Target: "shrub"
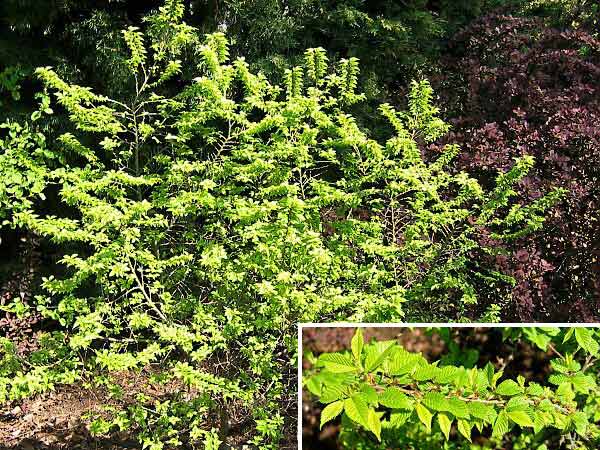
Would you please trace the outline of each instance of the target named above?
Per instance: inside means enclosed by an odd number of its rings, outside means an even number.
[[[600,434],[595,422],[598,413],[597,358],[600,338],[596,329],[586,328],[512,328],[504,330],[504,339],[515,345],[519,342],[528,341],[543,351],[552,353],[551,375],[533,374],[547,377],[543,385],[519,375],[514,379],[505,377],[502,369],[498,370],[489,362],[482,368],[467,366],[467,362],[446,357],[430,363],[421,354],[408,352],[395,341],[374,341],[365,344],[360,327],[352,339],[349,352],[323,353],[313,361],[314,367],[306,372],[304,386],[325,405],[321,415],[321,426],[341,415],[341,430],[339,439],[344,448],[378,449],[395,448],[508,448],[522,448],[523,443],[537,449],[553,448],[555,432],[563,433],[570,443],[568,448],[589,449],[596,448]],[[484,447],[472,443],[474,433],[490,439],[477,439]],[[450,336],[448,328],[433,331]],[[462,355],[468,354],[469,349],[463,349]],[[513,431],[517,426],[521,429],[520,433]]]
[[[432,90],[427,82],[413,83],[406,113],[383,104],[380,109],[393,128],[393,136],[383,143],[370,138],[346,110],[364,97],[356,92],[358,65],[355,59],[344,60],[332,71],[322,49],[307,50],[304,66],[287,71],[283,88],[269,83],[263,75],[252,73],[243,59],[228,61],[228,42],[222,34],[210,34],[202,42],[193,28],[181,22],[183,4],[172,0],[147,19],[147,33],[129,27],[123,34],[131,56],[124,62],[136,91],[116,100],[62,80],[51,67],[36,70],[45,87],[40,110],[32,118],[51,113],[49,95],[68,116],[74,128],[51,143],[38,143],[33,152],[21,150],[36,137],[35,124],[13,128],[0,155],[0,176],[10,175],[0,205],[7,225],[37,234],[63,255],[29,308],[38,310],[52,326],[42,337],[40,348],[25,359],[16,356],[14,342],[4,339],[0,383],[0,402],[11,401],[85,378],[103,384],[108,373],[146,370],[155,379],[187,388],[158,403],[141,393],[126,411],[112,412],[92,424],[95,433],[133,427],[146,448],[178,447],[183,437],[211,448],[226,437],[232,409],[242,409],[256,421],[251,443],[261,448],[278,448],[294,371],[296,322],[334,319],[391,320],[404,317],[468,319],[468,307],[476,302],[475,279],[501,284],[511,281],[501,273],[471,263],[473,252],[495,253],[494,247],[480,247],[475,238],[484,225],[500,240],[508,240],[540,228],[546,209],[562,196],[556,189],[526,205],[512,204],[513,186],[526,175],[534,159],[522,157],[487,191],[465,173],[451,174],[446,168],[459,150],[451,144],[431,163],[424,162],[417,143],[437,140],[448,130],[432,103]],[[174,95],[165,94],[176,86],[184,57],[197,60],[198,77]],[[31,186],[10,177],[25,167],[33,173]],[[26,316],[27,305],[2,307]],[[48,192],[56,206],[33,199]],[[497,319],[497,310],[491,309],[485,318]]]

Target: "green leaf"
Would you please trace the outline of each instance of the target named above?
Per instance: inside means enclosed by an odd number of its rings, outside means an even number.
[[[471,433],[472,425],[468,422],[464,420],[460,419],[459,421],[458,419],[458,431],[470,442],[472,442],[471,437]]]
[[[371,372],[378,368],[382,364],[386,358],[390,353],[396,346],[395,342],[376,342],[377,346],[372,347],[373,351],[368,354],[365,363],[365,369],[367,372]]]
[[[525,396],[515,396],[510,399],[506,405],[505,410],[506,408],[507,412],[511,411],[520,410],[524,410],[528,409],[530,405]]]
[[[470,417],[468,407],[466,402],[462,400],[456,398],[452,398],[448,400],[448,411],[458,418],[468,419]]]
[[[594,377],[590,375],[586,375],[583,373],[577,373],[570,380],[576,392],[584,393],[588,392],[596,387],[596,383]]]
[[[344,411],[349,418],[355,422],[369,429],[369,409],[366,403],[359,395],[356,395],[350,398],[349,398],[344,401]]]
[[[544,390],[542,386],[537,383],[533,382],[531,382],[527,388],[526,393],[532,396],[541,396],[544,392]]]
[[[484,368],[484,372],[486,377],[488,381],[488,384],[491,385],[493,381],[494,373],[495,370],[493,365],[489,362],[488,362]]]
[[[322,383],[317,376],[316,376],[309,378],[306,383],[306,386],[310,392],[316,396],[320,396],[321,395]]]
[[[493,437],[498,438],[502,438],[509,430],[509,421],[507,413],[503,410],[497,416],[492,429],[493,431]]]
[[[360,364],[362,351],[364,343],[363,333],[361,328],[357,328],[353,337],[351,341],[351,347],[353,355],[356,361]]]
[[[358,370],[356,366],[352,360],[346,356],[340,353],[327,353],[321,355],[318,359],[319,363],[323,365],[328,371],[335,373],[341,373],[354,372]]]
[[[569,421],[567,416],[556,411],[552,411],[553,421],[553,425],[557,428],[561,430],[565,430],[569,425]]]
[[[328,384],[323,386],[320,396],[319,401],[322,403],[330,403],[337,400],[341,399],[347,396],[346,389],[342,386],[335,384]]]
[[[421,355],[420,355],[407,352],[406,350],[399,346],[395,346],[390,353],[388,360],[386,362],[387,373],[390,375],[403,375],[409,373],[413,368],[427,362]]]
[[[507,412],[509,418],[522,427],[534,427],[534,422],[526,411],[522,410],[513,410]]]
[[[545,333],[541,329],[535,328],[524,328],[524,333],[530,340],[532,342],[539,348],[544,351],[546,351],[549,343],[550,343],[552,338]]]
[[[413,412],[393,412],[390,416],[389,427],[392,428],[398,428],[405,424],[411,416]]]
[[[433,416],[431,412],[424,406],[420,403],[417,403],[415,407],[417,415],[420,420],[425,426],[429,433],[430,431],[431,433],[432,420]]]
[[[397,388],[392,387],[384,390],[379,396],[378,402],[383,406],[394,409],[413,409],[413,400],[411,399]]]
[[[556,395],[560,400],[564,402],[568,402],[572,401],[575,397],[575,394],[571,387],[571,383],[569,382],[565,382],[561,384],[560,384],[557,389],[556,391]]]
[[[417,368],[413,373],[412,376],[416,381],[426,381],[434,379],[439,372],[440,369],[435,366],[428,364]]]
[[[455,378],[456,380],[457,375],[460,370],[458,367],[450,366],[445,366],[440,368],[435,375],[435,381],[441,384],[446,384],[451,383]]]
[[[365,401],[369,404],[373,404],[377,402],[378,398],[376,390],[372,386],[365,384],[361,387],[360,391],[361,393],[364,397]]]
[[[575,427],[576,433],[583,437],[587,435],[587,429],[589,424],[587,415],[583,412],[579,411],[579,412],[574,413],[571,419]]]
[[[594,338],[593,332],[589,329],[581,327],[577,327],[574,332],[576,340],[578,344],[582,349],[591,354],[595,356],[598,356],[599,344]]]
[[[368,429],[373,432],[379,441],[381,441],[381,423],[380,419],[378,415],[374,409],[369,409],[368,416]]]
[[[554,370],[558,372],[563,374],[567,374],[570,372],[576,372],[581,370],[581,364],[574,360],[572,355],[566,353],[565,359],[557,358],[551,360],[551,365]]]
[[[570,340],[573,336],[575,329],[576,328],[569,328],[565,335],[563,339],[563,343],[565,343]]]
[[[492,422],[495,417],[495,412],[494,408],[490,405],[482,403],[477,401],[469,402],[468,408],[470,415],[475,418],[483,420],[488,422]]]
[[[324,424],[328,422],[338,416],[343,411],[344,407],[344,401],[339,400],[326,406],[323,410],[321,414],[320,427],[322,429]]]
[[[424,396],[422,401],[425,406],[432,410],[437,411],[448,411],[449,405],[448,401],[443,394],[435,392],[427,392]]]
[[[508,396],[512,396],[520,394],[523,392],[523,388],[516,383],[515,381],[511,380],[504,380],[496,389],[496,393],[499,395]]]
[[[553,374],[548,377],[548,382],[557,386],[564,383],[568,383],[571,381],[571,377],[567,375],[563,374]]]
[[[553,424],[552,416],[550,413],[538,410],[535,410],[533,414],[534,416],[533,425],[534,433],[538,433],[544,428],[549,425]]]
[[[451,428],[452,420],[444,413],[439,413],[437,416],[438,423],[442,432],[447,440],[449,440],[449,435]]]

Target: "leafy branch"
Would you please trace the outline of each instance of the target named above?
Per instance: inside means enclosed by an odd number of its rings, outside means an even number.
[[[549,377],[547,386],[527,381],[520,375],[515,379],[502,379],[504,371],[497,371],[489,362],[485,367],[468,369],[461,366],[443,365],[439,362],[429,363],[420,354],[408,352],[394,341],[376,341],[366,344],[363,339],[362,330],[358,327],[351,342],[351,352],[321,354],[316,361],[315,372],[304,379],[305,386],[325,404],[321,417],[321,426],[342,414],[355,425],[370,431],[380,440],[387,439],[385,434],[393,435],[394,430],[408,423],[420,423],[431,432],[434,418],[447,440],[453,423],[459,433],[470,442],[473,428],[484,434],[489,427],[492,437],[500,439],[516,425],[522,428],[531,428],[535,434],[547,428],[555,428],[566,434],[573,432],[586,442],[597,434],[596,426],[590,425],[588,415],[582,408],[586,398],[594,396],[598,390],[595,378],[582,372],[571,352],[552,361],[552,366],[557,373]],[[579,335],[575,351],[597,351],[598,336],[594,329],[576,328],[565,332],[565,343]],[[526,333],[535,333],[537,329],[524,329]],[[588,353],[585,366],[591,367]],[[395,442],[386,440],[392,447]]]

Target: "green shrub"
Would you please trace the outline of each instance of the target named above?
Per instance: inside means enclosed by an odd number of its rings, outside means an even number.
[[[155,405],[144,395],[128,410],[93,423],[94,432],[135,426],[145,447],[155,449],[179,446],[181,430],[188,430],[192,442],[216,443],[213,427],[216,408],[244,407],[257,423],[252,443],[262,448],[277,448],[283,424],[281,402],[293,392],[287,372],[293,372],[296,322],[341,319],[376,321],[415,317],[469,319],[467,308],[476,302],[476,282],[505,283],[509,278],[472,263],[472,253],[496,251],[477,242],[481,225],[489,225],[498,239],[510,239],[541,227],[545,209],[562,195],[557,190],[529,205],[512,204],[513,188],[534,163],[530,157],[519,159],[508,173],[501,173],[489,193],[465,173],[454,173],[446,168],[459,149],[451,144],[431,163],[422,158],[418,143],[434,141],[448,130],[432,103],[432,91],[427,82],[413,83],[408,111],[399,113],[387,104],[379,108],[394,130],[386,142],[373,141],[347,111],[364,97],[356,91],[358,64],[355,59],[344,60],[332,71],[322,49],[307,50],[304,66],[287,71],[285,87],[271,85],[263,75],[251,73],[244,59],[229,61],[227,39],[216,33],[201,41],[193,28],[182,23],[182,2],[170,0],[148,19],[146,35],[133,27],[123,32],[131,56],[125,62],[136,90],[117,100],[65,82],[49,66],[36,71],[46,90],[33,120],[53,112],[46,100],[53,94],[58,109],[67,113],[74,128],[49,144],[36,131],[35,124],[11,125],[0,154],[0,213],[6,225],[36,233],[64,255],[46,279],[34,305],[54,326],[41,349],[23,362],[6,342],[0,376],[0,401],[15,400],[83,377],[98,380],[106,373],[155,367],[159,378],[185,384],[191,391]],[[172,96],[184,57],[197,61],[198,77]],[[226,370],[209,369],[212,358],[232,361]],[[484,317],[497,320],[499,305],[493,306]],[[53,194],[56,207],[43,203],[44,193]]]

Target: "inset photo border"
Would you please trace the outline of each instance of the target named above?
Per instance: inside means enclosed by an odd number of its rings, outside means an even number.
[[[491,323],[481,324],[446,324],[424,323],[387,324],[319,324],[307,323],[298,325],[298,448],[304,450],[383,449],[508,450],[600,449],[600,324]]]

